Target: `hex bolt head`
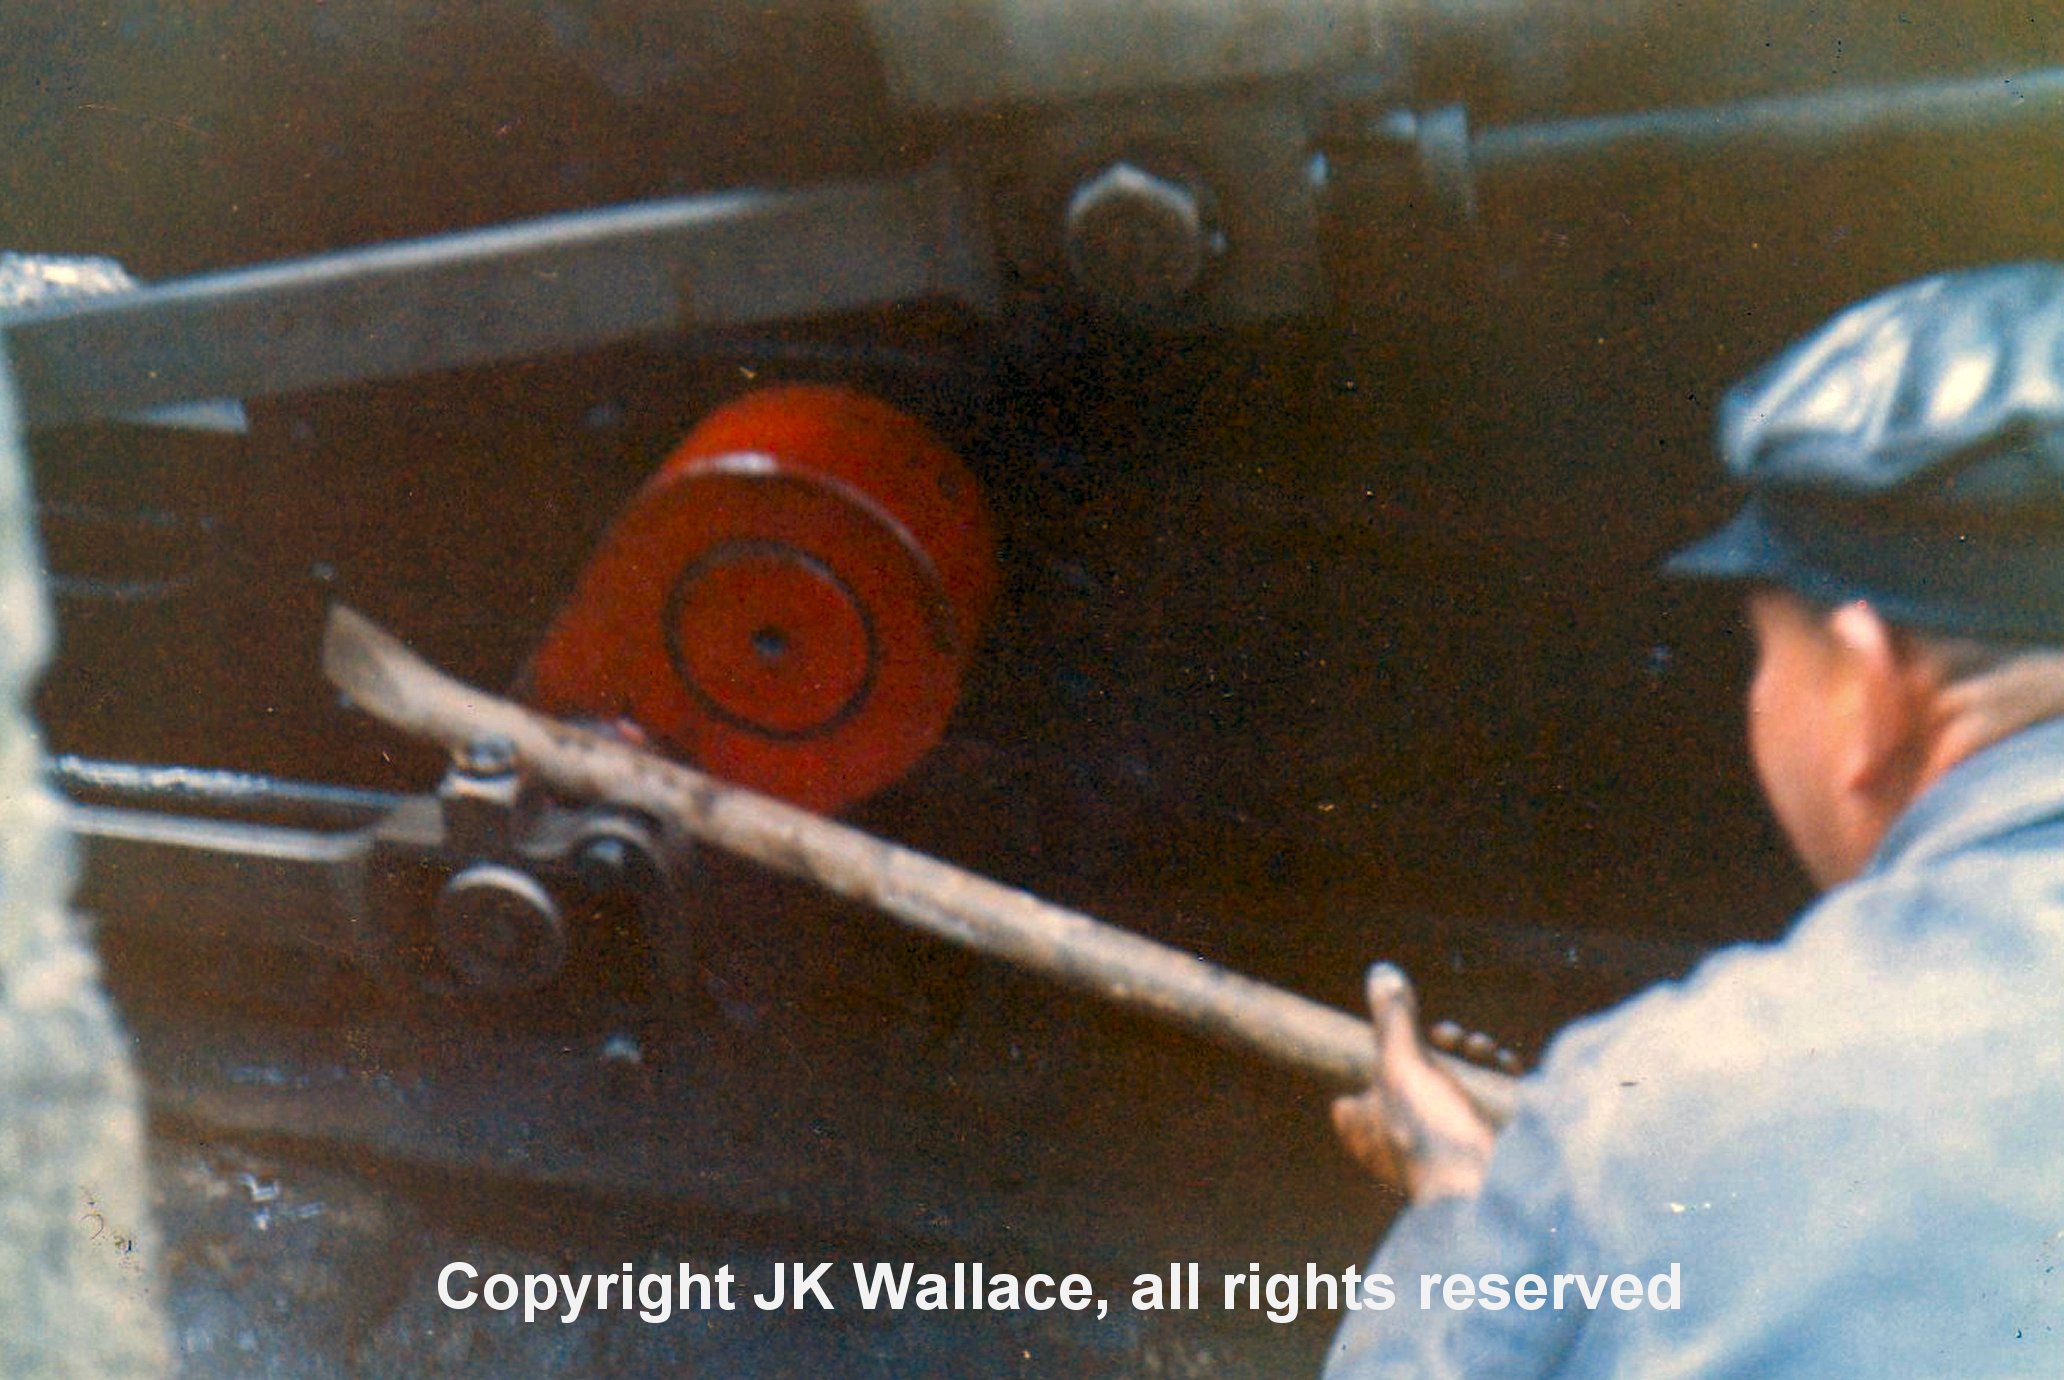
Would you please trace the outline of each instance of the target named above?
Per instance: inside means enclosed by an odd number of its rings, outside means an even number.
[[[513,741],[509,737],[499,734],[484,734],[468,741],[454,756],[454,765],[466,774],[478,777],[492,777],[505,775],[515,770],[518,754]]]
[[[1064,218],[1064,247],[1070,269],[1079,284],[1110,307],[1133,314],[1148,314],[1175,306],[1194,289],[1220,243],[1199,191],[1189,184],[1153,173],[1129,162],[1118,162],[1082,182],[1072,195]]]
[[[591,890],[600,891],[623,885],[631,874],[632,864],[629,845],[621,838],[605,834],[589,840],[576,852],[574,859],[575,872],[582,884]]]
[[[571,944],[561,910],[542,884],[523,871],[497,863],[474,863],[460,870],[447,882],[434,907],[431,930],[439,955],[465,989],[487,994],[510,995],[539,991],[556,979],[564,967]]]

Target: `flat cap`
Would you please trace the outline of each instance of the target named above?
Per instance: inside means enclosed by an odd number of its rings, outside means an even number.
[[[2064,265],[2027,263],[1953,272],[1910,283],[1851,307],[1741,381],[1722,402],[1719,431],[1722,460],[1748,499],[1733,522],[1670,558],[1667,573],[1698,578],[1775,583],[1820,601],[1867,599],[1894,622],[1929,630],[2020,640],[2064,643]]]

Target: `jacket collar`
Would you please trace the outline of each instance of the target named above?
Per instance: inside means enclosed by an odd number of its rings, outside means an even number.
[[[2053,817],[2064,816],[2064,719],[2051,719],[2015,733],[1957,763],[1917,799],[1891,826],[1862,875],[1868,876],[1939,857]]]

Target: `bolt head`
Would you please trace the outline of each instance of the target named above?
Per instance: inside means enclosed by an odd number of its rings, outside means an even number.
[[[469,741],[455,756],[455,765],[462,771],[470,775],[488,777],[505,775],[514,771],[518,758],[515,745],[509,737],[499,734],[484,734]]]
[[[438,952],[454,976],[468,989],[487,994],[511,995],[542,990],[557,978],[567,960],[571,940],[558,905],[538,881],[523,871],[497,863],[474,863],[452,876],[433,909],[432,932]]]
[[[1216,239],[1199,192],[1189,184],[1153,173],[1129,162],[1118,162],[1082,182],[1069,201],[1064,224],[1064,244],[1071,271],[1082,286],[1110,306],[1132,313],[1150,313],[1175,306],[1197,286],[1215,249]]]

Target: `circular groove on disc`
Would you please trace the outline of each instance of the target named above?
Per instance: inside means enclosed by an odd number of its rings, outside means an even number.
[[[680,679],[711,716],[742,731],[777,739],[801,739],[833,731],[860,710],[873,686],[878,652],[872,620],[858,595],[827,564],[788,544],[737,540],[717,546],[683,569],[668,599],[663,621],[669,656]]]

